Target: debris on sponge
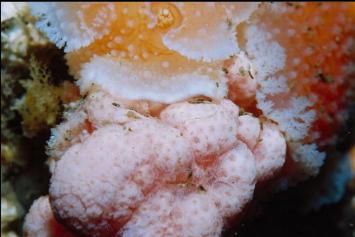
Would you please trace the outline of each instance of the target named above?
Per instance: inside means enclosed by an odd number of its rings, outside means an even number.
[[[34,203],[26,219],[24,231],[29,237],[40,235],[56,236],[65,233],[87,236],[183,236],[218,236],[235,220],[242,220],[248,206],[259,200],[259,193],[268,194],[293,185],[302,185],[302,181],[317,176],[335,139],[338,130],[343,124],[349,104],[344,95],[351,94],[348,84],[350,64],[354,57],[348,49],[352,46],[354,18],[350,6],[345,3],[307,3],[297,4],[279,3],[82,3],[43,3],[30,3],[32,13],[38,20],[36,25],[57,47],[64,48],[65,56],[67,68],[60,70],[52,65],[52,56],[43,61],[37,51],[34,61],[27,54],[27,76],[23,77],[21,97],[13,107],[21,115],[24,134],[33,138],[56,124],[48,143],[48,151],[51,176],[48,197],[43,197]],[[76,80],[75,84],[64,80],[61,73],[68,70]],[[333,183],[340,195],[346,179],[339,183]],[[65,107],[70,109],[64,113],[64,121],[60,120],[64,104],[70,102]],[[325,195],[318,203],[325,204],[330,202]],[[336,171],[329,179],[341,178]],[[11,154],[11,149],[4,149],[4,154]],[[6,69],[4,75],[13,71]]]
[[[351,56],[348,52],[340,50],[341,46],[330,42],[351,40],[353,18],[347,4],[320,6],[315,3],[303,3],[294,8],[282,3],[258,4],[240,3],[107,3],[87,5],[32,3],[33,13],[39,16],[39,28],[60,47],[65,46],[67,63],[70,71],[77,81],[83,100],[68,115],[66,120],[54,129],[49,143],[52,177],[49,192],[50,205],[58,222],[83,236],[144,236],[152,232],[156,236],[219,236],[229,220],[241,218],[246,206],[255,196],[269,188],[279,191],[280,183],[295,185],[318,174],[325,160],[330,137],[336,133],[323,127],[341,126],[343,119],[342,112],[347,106],[345,99],[340,96],[346,89],[348,73],[340,66],[351,61]],[[328,118],[337,114],[338,118],[323,122],[320,106],[321,102],[332,102],[332,107],[325,112]],[[59,14],[61,20],[68,21],[68,29],[54,17]],[[331,26],[335,31],[322,33],[324,26]],[[327,56],[327,50],[338,51],[335,57]],[[311,32],[317,28],[327,40]],[[108,22],[97,20],[102,14]],[[74,31],[75,25],[82,25],[79,31]],[[202,221],[211,223],[206,227]],[[338,19],[337,14],[345,16]],[[342,29],[337,31],[336,24]]]

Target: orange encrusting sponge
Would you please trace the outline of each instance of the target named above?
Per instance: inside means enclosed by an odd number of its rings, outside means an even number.
[[[347,103],[346,92],[348,90],[349,76],[349,63],[354,62],[355,56],[354,48],[350,45],[355,36],[355,3],[285,3],[287,10],[281,15],[264,15],[264,26],[286,51],[286,62],[285,67],[281,74],[285,75],[288,79],[290,88],[299,95],[310,97],[311,94],[315,94],[317,98],[309,98],[315,102],[313,107],[317,112],[317,117],[315,122],[313,123],[312,130],[320,134],[318,141],[323,141],[330,138],[339,127],[341,120],[336,115],[345,108]]]
[[[108,54],[114,57],[135,61],[141,61],[145,62],[149,60],[149,63],[164,61],[165,58],[170,61],[174,61],[174,65],[182,65],[186,64],[188,60],[176,52],[167,48],[162,41],[162,35],[171,29],[178,27],[181,23],[182,17],[175,4],[169,3],[152,3],[149,5],[142,3],[116,3],[116,20],[112,23],[108,33],[100,39],[95,41],[88,46],[67,54],[68,65],[73,73],[77,72],[82,64],[88,62],[93,55],[104,55]]]

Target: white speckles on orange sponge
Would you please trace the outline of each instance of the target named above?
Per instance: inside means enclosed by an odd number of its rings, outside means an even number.
[[[62,3],[55,2],[51,3],[31,3],[32,13],[40,18],[40,20],[37,25],[39,29],[45,32],[51,41],[55,43],[59,47],[65,46],[65,51],[68,52],[81,48],[100,38],[109,32],[109,28],[112,22],[116,19],[115,8],[115,4],[95,3]]]
[[[33,3],[32,8],[34,14],[42,17],[39,26],[59,47],[66,45],[66,51],[71,51],[86,46],[95,41],[102,47],[96,47],[99,51],[114,48],[120,51],[128,51],[119,45],[110,42],[114,37],[124,37],[124,46],[135,45],[138,52],[143,50],[148,51],[156,50],[159,54],[163,48],[174,51],[190,59],[208,61],[226,59],[232,54],[237,53],[236,33],[235,29],[238,24],[247,20],[258,7],[258,3],[215,3],[212,7],[207,3],[190,3],[186,4],[166,3],[100,3],[84,4],[72,3],[68,4],[54,3]],[[154,43],[155,49],[145,41],[147,37]],[[139,30],[138,41],[130,37],[136,34]],[[100,40],[105,34],[109,34],[106,39]]]
[[[182,55],[190,59],[207,61],[227,59],[231,55],[236,54],[239,50],[236,40],[236,26],[249,18],[252,12],[256,10],[258,3],[216,3],[212,6],[208,6],[208,3],[189,3],[182,6],[180,10],[183,14],[182,24],[177,28],[171,30],[162,38],[165,46],[180,53]]]
[[[256,76],[256,80],[260,86],[256,93],[257,106],[262,110],[265,116],[279,123],[280,127],[286,134],[289,139],[295,140],[299,140],[305,137],[311,125],[315,118],[315,112],[309,108],[313,105],[312,101],[306,97],[285,96],[285,94],[291,94],[288,84],[294,75],[288,78],[281,76],[276,76],[285,66],[286,60],[285,49],[281,47],[278,43],[271,40],[271,34],[262,29],[260,29],[256,26],[249,26],[246,31],[246,39],[247,37],[246,49],[252,60],[251,60],[258,72]],[[284,99],[279,100],[280,97]]]
[[[270,33],[263,30],[254,25],[252,25],[247,28],[245,33],[246,41],[246,50],[248,54],[252,59],[253,64],[258,73],[258,77],[261,81],[266,77],[276,72],[284,67],[286,58],[285,49],[280,46],[276,41],[272,41]]]
[[[74,111],[68,113],[67,120],[56,128],[49,143],[53,162],[53,174],[50,190],[51,207],[59,221],[84,236],[205,236],[220,236],[224,222],[238,216],[252,197],[256,183],[272,182],[280,175],[286,182],[316,174],[324,160],[324,154],[317,151],[313,135],[308,133],[317,126],[316,133],[325,126],[329,126],[329,122],[314,123],[322,108],[320,103],[330,101],[334,108],[324,114],[340,116],[339,109],[342,102],[338,97],[347,91],[330,84],[342,76],[339,65],[348,60],[338,45],[347,45],[347,28],[342,17],[335,17],[314,3],[303,3],[297,10],[281,4],[233,3],[142,3],[117,2],[85,4],[69,3],[40,3],[34,12],[45,13],[39,24],[57,46],[66,46],[66,58],[70,71],[76,78],[82,95],[86,96]],[[330,34],[317,28],[325,37],[314,37],[305,32],[305,16],[313,24],[320,24],[320,19],[333,26]],[[310,78],[314,61],[318,64],[318,59],[334,78]],[[290,142],[289,161],[285,167],[287,138]],[[336,12],[349,14],[345,10],[333,5]],[[239,107],[248,112],[239,116]],[[47,224],[39,221],[36,225]]]

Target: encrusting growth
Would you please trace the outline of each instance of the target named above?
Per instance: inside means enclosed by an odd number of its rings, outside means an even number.
[[[337,96],[346,84],[347,71],[339,66],[348,62],[351,56],[337,40],[351,45],[351,30],[348,26],[355,20],[346,2],[337,4],[332,14],[315,3],[305,3],[296,9],[281,3],[266,4],[248,3],[32,3],[33,14],[39,17],[38,25],[58,47],[64,47],[70,72],[76,77],[83,100],[71,105],[72,109],[65,114],[65,121],[52,130],[52,136],[48,144],[52,177],[49,192],[49,199],[43,198],[36,202],[27,217],[24,230],[27,236],[57,236],[42,225],[54,218],[58,226],[81,236],[205,236],[220,236],[223,228],[229,221],[241,216],[260,184],[268,183],[278,189],[281,180],[286,186],[317,174],[326,154],[317,150],[329,142],[328,130],[324,131],[319,110],[319,102],[330,102],[320,88],[335,89]],[[303,28],[296,27],[303,21],[302,15],[306,15],[313,25],[321,29],[325,22],[337,31],[332,45],[326,44],[332,40],[302,32]],[[335,77],[315,81],[310,76],[311,64],[319,55],[323,72]],[[343,98],[331,97],[337,104],[331,112],[338,112],[346,106]],[[328,46],[337,51],[336,58],[325,56]],[[316,46],[315,51],[306,50],[309,40]],[[47,212],[40,221],[35,218],[40,210]],[[340,28],[335,27],[333,20],[342,22]],[[301,36],[295,43],[289,38]],[[335,125],[342,124],[340,116]],[[279,23],[280,16],[287,19]],[[335,3],[323,4],[335,7]],[[293,51],[295,44],[299,51]],[[295,69],[290,65],[299,65]],[[39,207],[40,202],[46,206]]]

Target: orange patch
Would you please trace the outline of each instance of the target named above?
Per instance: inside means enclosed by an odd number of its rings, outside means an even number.
[[[321,133],[320,140],[328,138],[339,129],[340,121],[335,117],[337,113],[344,109],[347,103],[345,94],[348,89],[349,76],[346,71],[346,65],[355,60],[355,55],[353,50],[350,46],[350,41],[354,40],[355,32],[355,3],[313,3],[285,3],[286,12],[274,15],[271,15],[267,13],[262,16],[263,27],[272,33],[273,37],[281,46],[285,48],[287,58],[285,69],[280,73],[289,78],[292,91],[301,96],[307,96],[316,95],[315,103],[314,107],[317,112],[317,120],[313,125],[312,130]]]

